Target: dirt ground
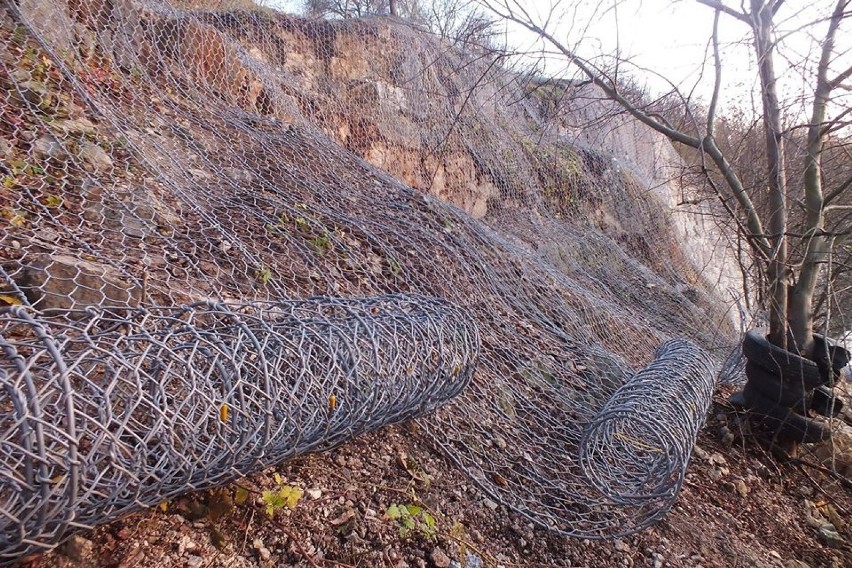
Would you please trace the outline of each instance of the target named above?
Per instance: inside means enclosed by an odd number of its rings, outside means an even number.
[[[184,496],[145,513],[134,514],[75,538],[56,551],[28,558],[23,564],[29,568],[186,566],[192,568],[225,567],[451,567],[470,568],[530,566],[648,567],[852,567],[848,514],[852,507],[850,483],[817,465],[806,448],[794,459],[770,450],[755,433],[744,435],[721,393],[701,434],[681,494],[665,519],[649,530],[618,540],[594,541],[563,537],[537,527],[523,517],[490,500],[430,444],[415,422],[391,427],[358,438],[332,451],[297,458],[221,490]],[[286,491],[269,516],[263,491]],[[839,539],[828,538],[820,528],[827,519],[836,527]],[[292,510],[286,502],[288,495],[294,499]]]

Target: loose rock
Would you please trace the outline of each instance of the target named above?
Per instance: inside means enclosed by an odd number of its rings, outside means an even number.
[[[44,134],[33,142],[32,146],[32,150],[35,155],[43,159],[48,159],[50,158],[60,160],[66,156],[64,148],[56,138],[50,134]]]
[[[113,163],[111,157],[99,145],[89,142],[85,142],[80,146],[79,157],[89,163],[96,171],[107,171],[113,169]]]
[[[450,568],[451,560],[448,555],[442,551],[438,546],[431,551],[430,557],[433,563],[436,568]]]
[[[141,288],[132,283],[125,281],[117,270],[105,265],[67,255],[53,254],[44,254],[33,259],[23,271],[19,284],[33,306],[45,313],[75,309],[80,309],[90,306],[117,308],[129,308],[137,306],[141,297]]]
[[[80,119],[55,120],[51,125],[56,129],[67,134],[95,134],[95,126],[91,121],[86,118],[78,118]]]
[[[834,525],[827,523],[819,528],[819,533],[820,537],[827,546],[834,548],[843,548],[845,544],[843,537],[838,533]]]
[[[699,446],[695,444],[692,451],[693,455],[697,458],[705,461],[709,460],[710,454]]]
[[[320,489],[316,488],[311,488],[313,489],[308,489],[306,492],[309,498],[313,499],[314,500],[320,499],[322,495],[322,491]]]

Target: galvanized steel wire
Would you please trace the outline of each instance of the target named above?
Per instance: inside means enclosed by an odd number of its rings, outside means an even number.
[[[0,149],[1,155],[0,301],[17,305],[0,312],[2,423],[0,427],[0,557],[7,559],[52,546],[67,534],[188,490],[214,486],[301,452],[325,449],[368,429],[418,416],[451,399],[422,424],[430,439],[486,493],[543,526],[571,536],[602,538],[637,530],[663,514],[676,496],[695,433],[707,409],[713,376],[702,349],[730,351],[726,313],[647,188],[660,180],[583,142],[588,136],[571,138],[595,107],[584,88],[539,85],[472,46],[451,46],[406,25],[378,18],[336,22],[310,21],[265,10],[204,8],[206,2],[5,0],[0,7]],[[630,128],[630,144],[660,150],[653,137]],[[644,372],[659,344],[683,334],[695,344],[670,344]],[[626,443],[620,431],[629,425],[638,441]]]
[[[468,313],[436,299],[398,295],[347,300],[323,298],[262,304],[228,305],[206,302],[179,309],[139,310],[127,315],[92,309],[75,315],[74,322],[44,322],[20,307],[6,310],[0,330],[2,386],[0,397],[3,462],[0,472],[0,559],[9,560],[49,545],[76,527],[91,527],[189,491],[213,488],[305,452],[329,449],[358,434],[428,413],[460,392],[470,380],[480,348],[476,325]]]
[[[635,511],[627,523],[615,531],[625,534],[648,526],[664,516],[680,489],[692,450],[713,395],[716,375],[713,362],[701,348],[686,340],[669,340],[657,349],[653,362],[635,374],[618,389],[584,430],[579,445],[579,458],[582,472],[599,494],[591,499],[605,507],[631,508]]]

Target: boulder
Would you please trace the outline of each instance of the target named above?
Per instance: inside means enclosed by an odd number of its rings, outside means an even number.
[[[73,23],[66,3],[53,0],[20,0],[19,8],[27,24],[36,30],[39,34],[54,51],[71,50],[74,41],[73,30]]]
[[[141,297],[141,288],[123,278],[117,269],[107,265],[62,254],[42,254],[33,259],[22,271],[19,284],[33,306],[46,314],[55,314],[88,307],[131,308],[139,304]]]
[[[111,158],[103,148],[91,142],[84,142],[80,148],[79,157],[91,165],[96,171],[105,172],[113,169],[113,163]]]

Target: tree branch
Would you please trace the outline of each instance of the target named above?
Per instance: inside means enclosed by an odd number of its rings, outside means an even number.
[[[828,194],[824,199],[824,204],[826,206],[839,196],[846,192],[852,185],[852,176],[849,177],[837,187]]]
[[[806,165],[803,180],[806,208],[805,233],[808,237],[806,244],[798,280],[791,292],[791,319],[797,344],[807,347],[812,342],[813,300],[818,277],[830,253],[832,235],[825,232],[825,202],[822,187],[822,174],[821,161],[825,138],[823,128],[833,83],[827,77],[834,48],[836,33],[844,16],[844,9],[850,0],[837,0],[822,46],[820,58],[818,65],[812,112],[807,134]]]
[[[739,12],[723,4],[718,0],[695,0],[699,3],[714,9],[718,12],[722,12],[751,26],[751,19],[744,13]]]
[[[832,89],[837,87],[841,85],[844,81],[852,76],[852,65],[837,75],[833,80],[829,81],[829,83]]]
[[[712,39],[715,78],[713,91],[710,104],[708,111],[706,127],[707,135],[711,137],[714,135],[715,123],[715,116],[719,97],[721,82],[721,65],[718,36],[718,30],[720,11],[716,9],[714,16]]]

